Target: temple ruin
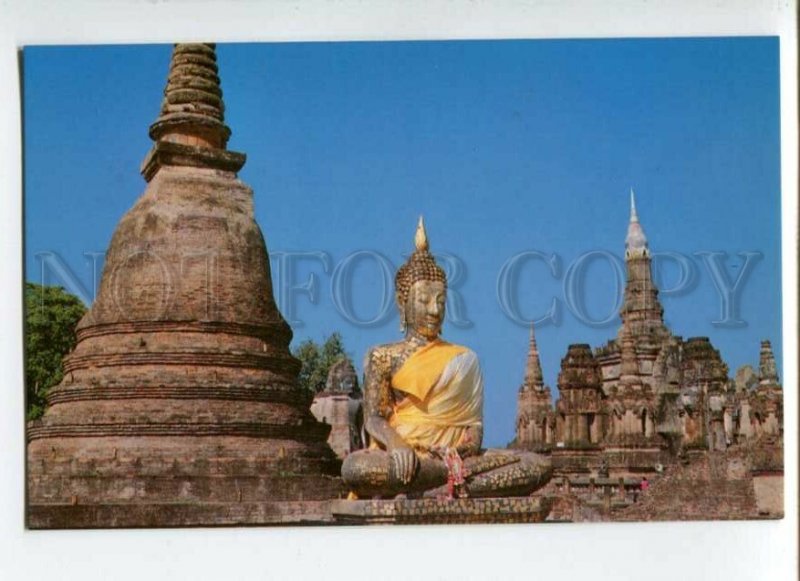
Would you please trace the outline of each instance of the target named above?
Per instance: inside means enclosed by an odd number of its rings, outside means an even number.
[[[315,395],[311,407],[311,411],[318,421],[331,426],[331,432],[327,441],[339,458],[343,459],[351,452],[362,448],[364,440],[362,434],[364,421],[363,408],[363,396],[359,385],[356,371],[351,361],[345,357],[333,364],[330,369],[324,389]]]
[[[735,480],[756,491],[749,513],[743,508],[735,513],[739,518],[782,515],[781,487],[782,477],[782,391],[770,342],[762,340],[758,374],[746,365],[731,380],[728,367],[707,337],[683,338],[673,335],[663,322],[663,311],[652,276],[650,252],[631,191],[631,214],[625,245],[627,279],[618,336],[595,350],[584,344],[570,345],[558,376],[559,399],[553,404],[549,388],[544,385],[535,339],[532,331],[524,381],[519,390],[515,440],[511,446],[552,454],[556,487],[576,494],[597,508],[623,508],[633,503],[643,477],[657,482],[663,472],[681,473],[697,462],[716,467],[716,472],[703,472],[718,487],[704,486],[708,490],[724,488],[728,472],[740,474]],[[681,514],[653,510],[646,518],[681,518]],[[662,508],[676,505],[666,487],[653,487],[663,491]],[[709,508],[709,500],[699,499],[699,505],[708,507],[708,519],[725,512]],[[722,466],[736,458],[737,471]],[[695,477],[686,490],[702,488]]]
[[[707,337],[683,339],[667,329],[652,276],[650,250],[633,201],[625,251],[627,279],[618,335],[602,347],[571,344],[561,362],[556,403],[545,383],[533,328],[518,407],[514,448],[532,452],[474,450],[464,466],[485,485],[485,498],[387,497],[348,501],[339,468],[359,455],[375,457],[375,452],[351,454],[364,446],[362,393],[352,363],[344,358],[331,368],[325,388],[315,395],[297,386],[300,363],[289,352],[292,332],[274,302],[266,244],[254,217],[254,192],[237,177],[246,156],[230,150],[214,44],[176,44],[173,51],[160,114],[148,132],[154,143],[141,166],[147,189],[118,223],[109,247],[97,299],[78,325],[76,348],[64,358],[64,380],[48,392],[45,416],[27,425],[27,525],[32,528],[216,526],[273,524],[518,522],[703,518],[774,518],[782,515],[783,396],[770,341],[761,342],[758,371],[744,365],[731,380],[728,367]],[[652,490],[637,499],[642,477],[652,478]],[[381,483],[390,470],[366,474]],[[534,455],[543,467],[532,480]],[[391,353],[375,362],[391,364]]]

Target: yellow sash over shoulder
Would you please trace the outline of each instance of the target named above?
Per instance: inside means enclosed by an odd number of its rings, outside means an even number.
[[[408,358],[392,378],[392,387],[413,396],[420,401],[425,400],[428,394],[442,374],[446,366],[455,356],[468,350],[464,347],[439,340],[427,344],[416,351]]]
[[[437,340],[421,348],[409,357],[392,378],[392,387],[410,395],[394,407],[389,423],[409,445],[424,450],[431,446],[458,446],[464,443],[467,427],[482,425],[483,391],[483,381],[476,354],[464,347]]]

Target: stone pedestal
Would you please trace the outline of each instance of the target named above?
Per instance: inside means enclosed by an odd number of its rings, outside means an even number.
[[[334,500],[330,506],[335,524],[457,524],[480,523],[529,523],[545,521],[551,509],[551,499],[543,496],[521,497],[441,500],[434,499],[404,500]]]

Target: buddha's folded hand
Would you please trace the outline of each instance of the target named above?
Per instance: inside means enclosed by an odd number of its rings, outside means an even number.
[[[418,460],[412,448],[406,445],[391,448],[390,453],[396,477],[404,484],[410,483],[416,471]]]

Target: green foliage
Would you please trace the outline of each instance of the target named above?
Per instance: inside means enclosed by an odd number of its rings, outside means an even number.
[[[322,346],[311,339],[307,339],[300,343],[293,351],[293,355],[301,361],[302,365],[299,377],[299,383],[302,388],[314,393],[318,392],[324,389],[329,369],[333,364],[347,355],[341,336],[338,332],[334,332],[323,341]]]
[[[80,300],[60,287],[46,286],[26,282],[25,293],[25,360],[26,414],[29,420],[38,418],[43,414],[45,406],[45,395],[50,388],[60,382],[63,376],[62,363],[63,356],[73,349],[75,344],[75,327],[87,309]]]

